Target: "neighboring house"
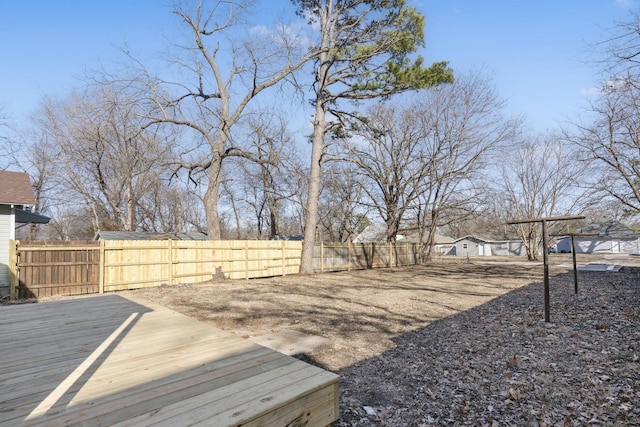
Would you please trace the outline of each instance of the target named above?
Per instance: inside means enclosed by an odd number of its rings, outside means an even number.
[[[387,243],[387,230],[386,225],[375,224],[371,224],[364,229],[361,233],[352,240],[352,243]],[[396,241],[404,241],[404,236],[399,233],[396,237]]]
[[[617,221],[606,221],[608,222],[595,223],[591,224],[577,232],[576,234],[587,233],[598,233],[594,236],[575,236],[576,253],[617,253],[640,254],[640,234],[621,223]],[[558,238],[557,251],[561,253],[569,253],[572,251],[571,244],[571,236]]]
[[[526,248],[521,240],[491,240],[471,235],[467,235],[456,240],[448,252],[444,253],[447,255],[464,256],[522,256],[526,255]]]
[[[468,235],[455,240],[453,245],[445,255],[466,256],[490,256],[492,253],[490,243],[485,239],[470,235]]]
[[[278,241],[303,241],[305,236],[301,235],[274,235],[269,238],[269,240]]]
[[[19,172],[0,171],[0,298],[6,297],[9,293],[9,241],[15,239],[15,232],[16,228],[23,225],[32,223],[37,224],[47,223],[50,218],[32,212],[32,208],[35,204],[35,199],[28,174]]]
[[[526,247],[523,242],[523,241],[519,239],[513,240],[496,240],[488,242],[491,247],[491,251],[492,255],[497,256],[527,256]]]
[[[186,233],[178,232],[168,232],[164,233],[150,232],[138,232],[116,231],[100,231],[94,236],[94,240],[207,240],[207,234],[200,232],[190,232]]]
[[[353,243],[386,243],[386,225],[368,225],[353,241]],[[444,255],[451,250],[455,242],[453,238],[436,234],[434,237],[434,254],[439,255]],[[419,237],[418,232],[414,230],[403,234],[398,234],[397,238],[397,242],[402,243],[419,243]]]
[[[451,249],[455,244],[455,239],[449,237],[436,234],[434,237],[434,253],[438,255],[446,255]]]

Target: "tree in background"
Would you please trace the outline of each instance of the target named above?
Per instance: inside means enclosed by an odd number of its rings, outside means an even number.
[[[225,159],[233,157],[257,161],[256,153],[249,151],[239,138],[234,138],[234,132],[255,98],[261,93],[283,81],[312,57],[282,26],[280,33],[258,34],[240,26],[241,21],[250,11],[251,1],[218,1],[209,2],[194,1],[178,4],[174,12],[184,25],[190,39],[170,55],[168,68],[156,76],[138,63],[133,78],[117,79],[125,87],[138,87],[140,99],[145,99],[150,107],[144,128],[165,124],[183,128],[185,134],[183,141],[194,141],[183,146],[180,158],[174,162],[176,167],[187,170],[191,174],[207,174],[204,198],[208,237],[216,240],[222,237],[219,207],[220,192],[224,177],[223,166]],[[238,37],[239,32],[246,29],[246,37]],[[163,78],[169,71],[173,72],[171,77]]]
[[[635,81],[625,79],[616,81],[601,91],[597,99],[592,102],[588,122],[574,122],[574,128],[568,138],[580,151],[581,160],[592,165],[593,172],[589,175],[588,179],[598,199],[613,198],[623,205],[630,214],[640,214],[640,90]]]
[[[56,181],[73,194],[65,203],[69,204],[82,200],[90,211],[94,232],[101,230],[117,230],[136,231],[139,222],[138,209],[140,202],[152,184],[162,178],[170,151],[167,141],[168,136],[153,130],[139,131],[142,125],[140,105],[125,94],[115,92],[106,86],[82,95],[75,94],[63,101],[48,100],[43,106],[40,121],[41,128],[47,135],[47,150],[41,149],[41,159],[56,162]]]
[[[453,84],[439,86],[428,91],[418,98],[416,104],[412,107],[419,120],[416,125],[426,130],[423,146],[425,172],[420,184],[420,190],[413,210],[415,223],[418,227],[422,261],[431,259],[437,229],[449,224],[477,215],[486,204],[487,183],[494,170],[495,149],[501,150],[512,143],[520,124],[520,120],[504,117],[505,101],[499,97],[491,79],[481,71],[472,71],[458,76]]]
[[[353,167],[347,167],[340,162],[332,162],[323,174],[322,187],[319,204],[319,220],[318,229],[321,240],[327,242],[348,242],[354,238],[367,227],[370,223],[367,217],[368,207],[363,208],[364,192],[358,175]]]
[[[396,103],[380,103],[369,110],[366,121],[352,121],[354,126],[350,131],[350,137],[345,144],[344,158],[354,166],[367,195],[367,200],[387,225],[387,239],[392,242],[402,226],[417,228],[423,261],[431,257],[435,235],[438,228],[476,214],[481,209],[489,172],[486,168],[495,148],[502,147],[512,141],[520,122],[503,116],[504,101],[499,98],[490,79],[480,72],[471,72],[457,77],[453,84],[439,86],[423,91],[410,102],[403,105]]]
[[[416,203],[428,174],[433,160],[430,156],[426,142],[429,129],[421,125],[421,113],[414,109],[412,105],[405,107],[390,102],[376,104],[368,110],[366,120],[353,119],[349,128],[349,137],[343,143],[343,159],[353,165],[354,171],[359,186],[366,195],[361,202],[369,209],[374,210],[386,225],[386,241],[395,241],[407,211]]]
[[[601,69],[604,79],[598,91],[592,98],[582,118],[574,121],[565,135],[579,153],[580,159],[588,165],[590,173],[584,176],[584,184],[592,189],[590,196],[594,202],[600,204],[614,201],[624,207],[625,217],[640,214],[640,40],[640,15],[634,14],[628,22],[619,23],[613,30],[609,38],[596,46],[602,51],[598,65]]]
[[[245,134],[243,138],[246,142],[249,151],[253,153],[251,160],[241,159],[234,164],[235,174],[226,182],[230,183],[226,193],[230,195],[238,231],[241,227],[238,203],[246,206],[248,212],[246,216],[256,219],[250,223],[251,236],[258,239],[273,238],[283,233],[289,234],[284,225],[287,206],[292,203],[292,198],[299,190],[296,170],[299,160],[292,149],[293,141],[287,125],[288,120],[278,111],[272,110],[268,112],[250,115],[243,127]]]
[[[513,147],[512,151],[503,153],[501,167],[502,177],[501,192],[504,198],[504,208],[509,214],[511,219],[521,219],[538,218],[571,214],[578,210],[582,194],[579,183],[583,176],[584,164],[578,161],[575,152],[558,137],[553,135],[546,135],[535,138],[528,138]],[[525,245],[528,259],[537,260],[541,252],[542,238],[539,224],[518,224],[515,229]]]
[[[25,172],[29,174],[35,200],[34,211],[47,215],[52,207],[52,195],[58,190],[54,178],[55,171],[57,166],[55,159],[49,155],[49,146],[46,135],[37,129],[17,131],[11,124],[8,117],[2,115],[2,108],[0,108],[0,129],[4,129],[6,133],[0,135],[0,169],[9,168]],[[28,233],[22,233],[24,237],[33,240],[38,238],[43,232],[43,227],[32,224],[29,228]]]
[[[8,116],[5,112],[5,106],[1,104],[0,105],[0,170],[4,169],[8,166],[7,161],[12,153],[12,145],[10,135],[10,121]]]
[[[313,274],[313,250],[318,220],[318,209],[321,185],[322,162],[326,144],[325,139],[327,133],[340,131],[339,123],[345,112],[340,109],[340,100],[354,101],[378,98],[410,90],[431,87],[454,79],[445,62],[434,63],[430,68],[424,67],[422,56],[412,61],[409,56],[424,44],[424,17],[414,8],[407,6],[404,0],[339,1],[331,0],[291,0],[297,9],[298,15],[307,19],[309,24],[318,29],[318,40],[312,44],[317,54],[314,58],[314,96],[313,132],[307,201],[305,215],[305,232],[300,270],[302,274]]]

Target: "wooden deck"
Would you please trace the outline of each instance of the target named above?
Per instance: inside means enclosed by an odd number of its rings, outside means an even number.
[[[78,425],[104,426],[189,425],[218,426],[236,425],[259,426],[327,426],[338,418],[338,376],[220,330],[157,305],[116,295],[110,295],[42,303],[0,307],[0,426],[35,425],[58,426]]]

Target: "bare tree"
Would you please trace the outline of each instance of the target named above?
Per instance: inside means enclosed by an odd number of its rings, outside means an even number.
[[[0,115],[0,128],[6,127],[7,134],[0,137],[0,158],[2,163],[0,167],[10,167],[28,173],[34,193],[35,200],[34,211],[39,213],[50,214],[49,210],[54,204],[54,195],[59,192],[55,179],[55,172],[57,167],[56,160],[51,154],[51,145],[46,134],[36,128],[22,129],[15,129],[7,120],[4,124]],[[39,226],[31,225],[28,232],[24,236],[32,240],[38,238],[38,234],[43,234],[45,226]]]
[[[421,56],[412,62],[409,57],[424,41],[424,17],[413,8],[407,6],[404,0],[343,1],[325,0],[292,0],[299,14],[319,29],[318,39],[314,44],[317,54],[314,70],[315,79],[313,100],[314,106],[313,134],[306,205],[305,232],[300,273],[313,274],[313,250],[318,219],[322,163],[326,145],[325,136],[328,132],[340,132],[339,119],[345,115],[340,106],[340,100],[354,101],[382,97],[409,90],[434,86],[442,82],[452,82],[452,75],[445,62],[435,63],[429,68],[424,68]]]
[[[138,220],[136,211],[141,199],[149,187],[163,174],[162,167],[170,148],[166,143],[166,136],[150,130],[139,132],[141,126],[139,106],[132,100],[104,86],[83,96],[75,94],[63,102],[49,100],[43,105],[41,126],[49,135],[51,147],[49,155],[55,159],[60,180],[90,209],[94,230],[136,230]]]
[[[200,217],[202,201],[189,185],[181,182],[175,177],[160,177],[148,183],[147,189],[139,201],[137,210],[138,222],[138,228],[143,231],[156,232],[182,232],[195,231],[206,232],[204,219]]]
[[[499,98],[490,79],[478,71],[456,77],[456,82],[423,91],[411,102],[402,107],[395,103],[379,104],[370,111],[365,125],[354,130],[356,136],[348,143],[345,157],[357,166],[362,182],[371,184],[365,187],[370,201],[387,225],[387,238],[393,241],[401,225],[417,227],[423,260],[430,259],[435,235],[437,229],[475,214],[483,204],[482,198],[486,188],[487,173],[486,166],[494,148],[511,141],[519,124],[517,120],[506,119],[503,114],[504,101]]]
[[[427,132],[422,142],[425,172],[421,181],[414,210],[415,221],[418,226],[423,262],[431,258],[436,231],[447,224],[477,215],[485,206],[487,182],[492,169],[489,162],[494,156],[494,149],[501,148],[511,143],[520,125],[519,119],[507,118],[504,114],[505,101],[499,97],[491,79],[480,70],[475,70],[456,77],[456,81],[451,85],[443,85],[431,89],[418,98],[416,105],[412,107],[418,119],[418,126]]]
[[[603,89],[598,98],[592,102],[587,123],[575,122],[573,131],[566,136],[580,151],[582,160],[593,165],[593,172],[588,176],[589,183],[596,193],[598,198],[612,198],[618,201],[632,213],[640,213],[640,87],[628,80],[618,80]]]
[[[0,104],[0,170],[5,169],[8,165],[7,161],[11,156],[13,149],[12,142],[10,136],[10,123],[9,118],[5,111],[5,106]]]
[[[135,79],[120,80],[125,87],[136,86],[155,109],[154,113],[146,116],[147,122],[144,127],[166,124],[182,127],[191,133],[190,137],[196,144],[185,144],[180,160],[175,162],[177,167],[196,173],[207,173],[207,188],[204,198],[208,234],[211,239],[221,239],[221,220],[219,211],[220,189],[224,178],[223,163],[226,158],[235,157],[256,160],[253,154],[234,138],[234,130],[253,100],[262,92],[282,82],[311,58],[302,47],[283,27],[279,33],[258,34],[250,38],[238,39],[239,25],[243,16],[250,12],[251,1],[219,1],[210,2],[188,2],[177,5],[174,12],[184,25],[191,40],[171,56],[169,67],[176,70],[175,78],[165,78],[154,76],[142,66],[138,69]]]
[[[248,141],[248,150],[253,153],[253,161],[244,160],[236,164],[236,181],[241,181],[234,186],[240,189],[242,196],[238,199],[248,206],[255,219],[255,236],[260,239],[278,236],[282,231],[280,225],[284,212],[285,205],[289,204],[293,195],[299,190],[296,179],[295,168],[299,161],[293,148],[293,141],[287,126],[287,119],[276,111],[272,111],[262,114],[254,114],[247,120],[245,140]]]
[[[602,41],[593,45],[599,56],[597,63],[604,75],[606,81],[616,80],[620,78],[627,79],[638,82],[640,74],[640,14],[636,12],[631,14],[630,20],[616,23],[610,31],[609,36]]]
[[[591,197],[598,204],[614,201],[624,207],[625,215],[635,215],[640,213],[640,84],[640,15],[634,12],[629,21],[616,24],[608,38],[593,47],[600,53],[600,59],[597,64],[603,73],[603,84],[593,96],[582,118],[573,122],[571,127],[565,136],[579,151],[581,160],[590,164],[590,173],[584,177],[584,185],[592,188]]]
[[[323,175],[323,180],[319,206],[320,218],[318,226],[319,234],[322,240],[330,242],[346,242],[351,240],[371,223],[367,217],[368,209],[364,204],[364,191],[358,176],[353,167],[345,167],[337,162],[332,162]]]
[[[505,198],[505,208],[514,219],[536,218],[572,214],[577,207],[582,195],[579,182],[583,174],[584,164],[578,161],[574,152],[558,137],[551,135],[546,135],[520,142],[510,153],[504,153],[502,165],[502,193]],[[538,260],[542,244],[542,238],[539,224],[522,224],[515,227],[526,248],[528,259]]]
[[[367,197],[362,202],[370,208],[376,210],[378,215],[386,224],[387,241],[395,241],[406,213],[416,201],[428,176],[431,159],[427,150],[426,140],[429,129],[421,125],[419,115],[413,107],[402,108],[392,103],[379,103],[369,109],[366,121],[354,120],[350,130],[352,137],[345,140],[343,158],[354,165],[356,177]]]

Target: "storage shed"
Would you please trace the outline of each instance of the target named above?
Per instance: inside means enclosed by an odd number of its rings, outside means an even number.
[[[446,255],[467,256],[522,256],[526,255],[526,248],[521,240],[491,240],[472,235],[468,235],[455,240],[453,245]]]
[[[488,240],[471,235],[468,235],[455,240],[451,249],[446,255],[467,256],[491,256],[492,254],[491,246]]]

